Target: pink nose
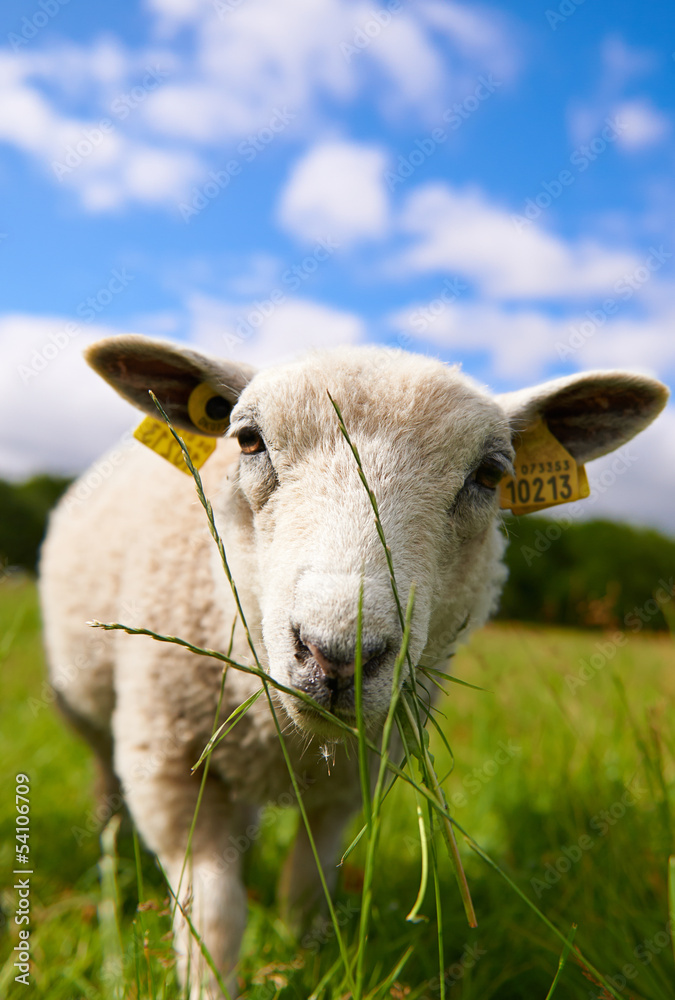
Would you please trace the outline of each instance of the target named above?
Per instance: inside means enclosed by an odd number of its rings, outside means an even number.
[[[355,661],[337,663],[330,660],[318,646],[308,641],[306,645],[314,659],[325,674],[330,677],[337,677],[348,678],[353,676],[355,671]]]

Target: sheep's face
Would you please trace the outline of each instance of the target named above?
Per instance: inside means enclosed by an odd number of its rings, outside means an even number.
[[[379,726],[390,704],[394,664],[402,633],[384,551],[356,461],[341,433],[328,391],[338,404],[377,502],[402,605],[416,585],[409,654],[412,664],[442,662],[461,638],[487,618],[501,589],[503,538],[498,528],[498,482],[513,461],[512,436],[542,418],[577,462],[586,462],[619,447],[648,425],[665,406],[669,390],[654,379],[619,371],[582,373],[492,399],[456,368],[403,352],[362,348],[338,350],[258,374],[246,366],[209,357],[194,350],[134,335],[101,340],[86,351],[89,363],[129,401],[156,417],[148,389],[153,389],[176,426],[192,431],[220,434],[227,423],[242,447],[231,501],[244,505],[245,520],[233,523],[235,548],[248,554],[253,546],[258,567],[249,572],[248,594],[259,603],[270,674],[281,683],[312,696],[324,708],[347,721],[354,722],[354,666],[359,595],[363,591],[362,635],[364,711],[368,727]],[[283,702],[300,728],[330,737],[340,732],[290,694]],[[190,405],[206,383],[217,406],[203,414]]]
[[[305,693],[346,722],[355,722],[354,669],[359,593],[363,586],[362,636],[364,717],[371,728],[381,723],[390,703],[394,665],[402,632],[386,559],[371,506],[354,457],[339,428],[328,391],[340,408],[349,434],[361,458],[366,479],[377,500],[384,533],[391,552],[399,597],[404,610],[412,584],[415,588],[410,650],[411,662],[442,663],[459,634],[486,619],[501,583],[502,538],[497,528],[499,480],[510,467],[513,456],[508,420],[498,405],[455,368],[397,352],[366,350],[334,352],[256,375],[232,411],[230,433],[240,441],[241,453],[236,486],[253,512],[262,625],[271,676]],[[300,728],[327,736],[335,735],[321,716],[290,695],[284,699],[286,709]]]

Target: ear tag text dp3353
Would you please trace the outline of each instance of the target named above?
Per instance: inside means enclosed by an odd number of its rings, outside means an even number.
[[[527,514],[553,506],[585,498],[591,494],[584,466],[578,464],[567,450],[556,438],[543,420],[539,419],[536,423],[521,433],[514,462],[516,473],[516,478],[509,476],[502,479],[500,491],[500,508],[511,509],[515,515]]]
[[[187,475],[191,475],[183,456],[182,450],[166,424],[162,421],[148,416],[141,423],[134,432],[134,437]],[[187,448],[194,466],[199,470],[216,448],[217,438],[204,436],[187,432],[181,430],[179,433]]]
[[[208,432],[209,436],[182,431],[180,433],[195,468],[200,469],[216,448],[217,437],[223,433],[229,424],[229,415],[231,407],[224,398],[207,383],[199,383],[191,392],[187,405],[190,418],[196,427]],[[134,437],[183,472],[190,475],[180,446],[173,436],[168,426],[161,420],[151,417],[146,417],[134,432]]]

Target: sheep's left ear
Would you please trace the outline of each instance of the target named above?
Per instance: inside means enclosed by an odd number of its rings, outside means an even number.
[[[497,396],[496,400],[508,415],[514,435],[525,430],[542,417],[550,430],[580,464],[599,457],[623,445],[650,424],[665,406],[669,395],[669,389],[657,380],[641,375],[617,371],[603,371],[580,374],[544,383],[534,387]]]
[[[152,390],[175,426],[193,433],[216,437],[224,433],[229,423],[229,415],[240,394],[256,372],[249,366],[215,358],[189,348],[137,335],[122,335],[97,341],[85,350],[85,358],[92,368],[129,402],[156,419],[161,419],[148,390]]]

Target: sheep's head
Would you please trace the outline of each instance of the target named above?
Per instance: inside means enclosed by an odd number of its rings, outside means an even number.
[[[584,374],[494,398],[456,368],[404,352],[369,348],[335,350],[256,374],[244,367],[143,338],[121,337],[100,342],[88,351],[88,361],[129,400],[156,416],[147,390],[152,388],[178,427],[198,432],[189,415],[188,400],[196,386],[206,381],[218,396],[228,434],[238,439],[241,454],[234,482],[233,503],[246,509],[257,566],[259,607],[270,674],[278,681],[312,696],[322,706],[351,724],[355,720],[354,672],[359,596],[362,592],[363,702],[367,725],[376,728],[389,706],[394,663],[403,635],[385,554],[368,495],[328,394],[337,402],[377,503],[403,607],[414,583],[415,597],[409,650],[411,662],[442,663],[464,637],[493,611],[505,576],[501,561],[504,543],[499,527],[499,481],[512,468],[514,436],[541,417],[579,463],[618,448],[647,425],[665,405],[668,390],[654,379],[618,372]],[[302,729],[331,737],[338,732],[301,700],[284,695],[286,711]]]

